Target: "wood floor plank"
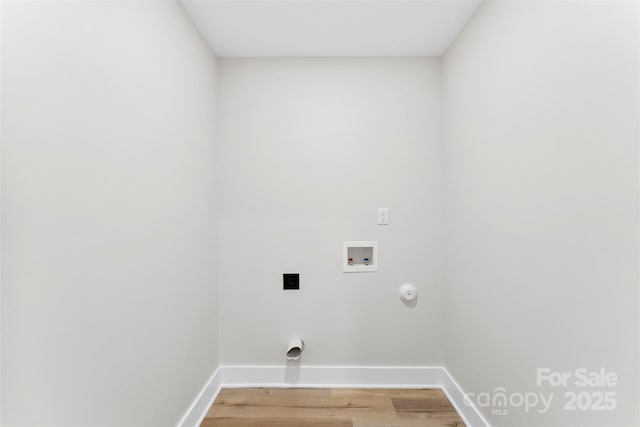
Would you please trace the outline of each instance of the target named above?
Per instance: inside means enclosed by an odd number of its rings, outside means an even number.
[[[360,420],[359,420],[353,420],[353,427],[465,427],[465,424],[459,420],[413,420],[391,421]]]
[[[404,413],[435,412],[455,412],[455,410],[445,396],[441,397],[421,398],[390,397],[397,414]]]
[[[208,427],[253,427],[257,426],[274,427],[415,427],[464,427],[463,422],[441,390],[426,389],[420,390],[386,389],[329,389],[307,388],[259,388],[224,389],[220,392],[201,426]]]
[[[335,396],[366,396],[391,397],[404,398],[402,397],[411,398],[443,398],[448,401],[444,392],[440,389],[398,389],[394,388],[386,389],[369,389],[335,388],[330,390],[331,394]]]
[[[326,416],[344,418],[351,418],[359,414],[382,415],[386,412],[396,412],[388,399],[374,399],[354,395],[349,397],[333,397],[330,390],[308,389],[244,389],[244,392],[236,390],[229,393],[224,389],[210,411],[220,417],[232,416],[237,417],[321,417]]]
[[[354,423],[349,419],[312,418],[271,418],[265,417],[253,418],[244,417],[240,418],[206,418],[200,427],[352,427]]]

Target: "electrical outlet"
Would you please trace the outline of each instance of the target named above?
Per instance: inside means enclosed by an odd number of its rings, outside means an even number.
[[[387,208],[379,208],[378,211],[378,224],[381,225],[388,225],[389,223],[389,209]]]

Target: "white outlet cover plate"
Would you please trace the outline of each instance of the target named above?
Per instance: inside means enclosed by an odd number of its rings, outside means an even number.
[[[388,225],[389,223],[389,209],[387,208],[378,208],[378,225]]]

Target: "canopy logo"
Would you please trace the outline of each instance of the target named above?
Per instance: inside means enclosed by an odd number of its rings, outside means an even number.
[[[470,393],[466,393],[465,398],[465,403],[469,406],[490,407],[493,415],[508,415],[508,408],[518,408],[522,407],[526,413],[534,410],[539,413],[546,413],[549,409],[554,397],[554,392],[547,395],[543,393],[533,392],[519,393],[521,392],[508,393],[503,387],[498,387],[489,392],[484,392],[476,394]]]

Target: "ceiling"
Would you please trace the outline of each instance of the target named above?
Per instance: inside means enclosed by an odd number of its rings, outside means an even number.
[[[480,4],[482,0],[318,0],[253,1],[241,0],[181,0],[186,10],[213,50],[219,57],[324,57],[347,56],[441,56]]]

